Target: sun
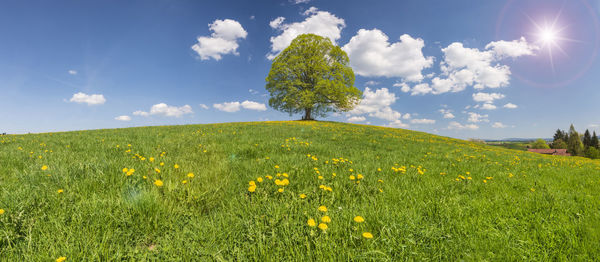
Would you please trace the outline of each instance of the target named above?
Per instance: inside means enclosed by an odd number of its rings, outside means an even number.
[[[551,44],[556,42],[557,38],[557,32],[556,32],[551,28],[545,28],[541,30],[539,34],[540,40],[542,42],[545,44]]]
[[[562,47],[564,41],[576,41],[563,36],[567,28],[566,26],[559,26],[559,19],[562,12],[562,8],[555,17],[550,21],[547,20],[543,23],[539,23],[527,16],[534,26],[537,32],[533,33],[533,36],[538,40],[534,42],[541,49],[546,51],[550,60],[550,65],[554,72],[555,52],[558,51],[568,58],[568,55]]]

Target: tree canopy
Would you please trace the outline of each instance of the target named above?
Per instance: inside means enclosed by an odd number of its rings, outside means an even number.
[[[537,139],[536,141],[532,143],[531,147],[535,149],[548,149],[550,148],[548,144],[542,139]]]
[[[274,59],[269,73],[266,79],[266,89],[270,94],[269,105],[274,109],[291,114],[304,113],[303,119],[309,120],[316,116],[325,116],[327,112],[348,111],[357,105],[363,93],[354,86],[355,76],[352,69],[349,65],[349,59],[347,55],[340,47],[335,45],[327,38],[312,34],[302,34],[295,38],[289,46]]]

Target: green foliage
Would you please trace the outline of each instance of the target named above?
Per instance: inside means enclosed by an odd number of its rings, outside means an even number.
[[[354,85],[355,77],[352,69],[349,65],[349,59],[347,55],[339,46],[335,46],[328,38],[312,34],[303,34],[295,38],[290,45],[274,59],[269,73],[266,79],[266,88],[270,94],[269,105],[275,109],[291,114],[304,113],[304,119],[311,119],[315,116],[325,116],[327,112],[349,111],[358,103],[362,93]]]
[[[592,146],[585,148],[585,157],[591,158],[592,159],[600,159],[600,150]]]
[[[0,210],[0,261],[52,261],[64,255],[70,261],[421,261],[593,261],[600,257],[600,249],[597,244],[600,234],[600,161],[574,157],[549,156],[495,147],[408,130],[328,122],[293,121],[280,122],[169,126],[5,136],[0,137]],[[312,218],[319,223],[325,214],[331,218],[326,232],[306,224]],[[289,174],[289,184],[281,194],[275,180],[284,178],[283,173]],[[250,180],[256,183],[255,193],[248,192]],[[364,216],[365,222],[355,223],[354,216]],[[372,232],[373,239],[362,238],[363,232]],[[122,168],[136,169],[129,177]],[[160,188],[153,183],[161,179],[165,184]],[[320,205],[328,207],[328,212],[317,211]],[[320,185],[331,187],[332,191],[324,190]]]
[[[569,153],[574,156],[582,156],[584,153],[584,147],[582,142],[581,141],[579,133],[575,130],[574,126],[571,124],[568,136],[569,138],[567,144],[567,148]]]
[[[559,129],[557,129],[555,133],[553,138],[553,142],[558,140],[567,141],[568,141],[568,133],[563,130]]]
[[[556,149],[567,149],[567,143],[561,139],[557,139],[551,144],[551,148]]]
[[[550,149],[549,145],[542,139],[538,139],[531,144],[531,148],[536,149]]]
[[[595,130],[593,133],[591,144],[591,146],[595,147],[596,149],[600,149],[600,142],[598,136],[597,137]]]
[[[592,145],[592,137],[588,129],[586,129],[586,130],[583,137],[583,144],[585,148],[586,148]]]

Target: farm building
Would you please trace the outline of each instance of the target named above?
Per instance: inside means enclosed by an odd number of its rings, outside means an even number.
[[[567,149],[527,149],[528,152],[532,152],[549,155],[557,155],[566,156],[570,156],[570,155],[567,151]]]

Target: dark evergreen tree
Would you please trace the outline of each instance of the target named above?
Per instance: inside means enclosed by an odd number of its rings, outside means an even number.
[[[583,144],[585,148],[587,148],[591,146],[592,142],[592,138],[590,133],[588,129],[586,129],[586,130],[583,137]]]
[[[600,142],[597,135],[596,134],[595,130],[593,133],[592,139],[591,146],[597,148],[595,149],[600,149]]]
[[[554,135],[553,140],[554,141],[556,141],[560,139],[564,140],[564,134],[562,130],[558,129],[557,129]]]

